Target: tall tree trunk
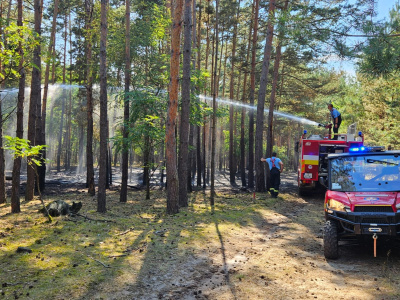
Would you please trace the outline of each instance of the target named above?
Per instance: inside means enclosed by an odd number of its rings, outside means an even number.
[[[129,116],[129,95],[128,97],[130,82],[130,0],[125,0],[126,7],[125,18],[126,27],[125,30],[125,85],[124,108],[124,120],[123,135],[124,143],[122,151],[122,174],[121,183],[120,202],[127,202],[127,193],[128,171],[128,163],[129,145],[127,141],[129,134],[128,128]]]
[[[31,92],[30,99],[29,109],[28,126],[28,139],[31,143],[31,145],[35,145],[36,139],[35,137],[36,133],[36,126],[41,126],[37,123],[38,119],[38,115],[41,113],[37,109],[41,102],[41,49],[40,45],[41,27],[41,20],[42,8],[40,0],[34,0],[34,18],[35,22],[34,29],[37,35],[38,40],[38,44],[35,48],[33,52],[33,63],[35,66],[32,70]],[[35,181],[35,172],[34,166],[28,166],[27,171],[27,182],[26,187],[25,200],[28,201],[32,200],[34,195]]]
[[[3,39],[4,34],[3,33],[4,30],[3,25],[3,2],[0,2],[0,36],[3,41]],[[2,57],[0,57],[0,75],[1,73],[4,77],[5,73],[3,71],[3,66]],[[4,83],[5,79],[1,78],[0,79],[0,88],[2,88]],[[0,45],[0,53],[2,53],[2,50],[3,46],[5,49],[6,45],[7,44],[2,43]],[[0,99],[1,101],[1,97]]]
[[[189,166],[189,134],[190,126],[189,122],[190,114],[190,92],[191,88],[190,83],[191,71],[191,67],[192,21],[192,0],[185,0],[184,19],[184,34],[183,57],[183,68],[182,91],[182,100],[180,130],[179,157],[178,155],[179,181],[179,207],[188,207],[187,185],[187,181]]]
[[[143,186],[147,186],[149,184],[150,164],[150,137],[149,135],[145,135],[144,138],[143,157],[143,175],[142,184]]]
[[[255,148],[256,168],[256,192],[265,192],[265,187],[264,164],[259,161],[263,156],[263,137],[264,115],[264,109],[266,93],[268,75],[270,60],[272,49],[273,33],[274,25],[273,21],[275,9],[275,0],[270,0],[268,12],[267,34],[264,52],[263,64],[262,69],[260,81],[260,87],[258,95],[257,111],[256,126]]]
[[[25,93],[25,77],[24,58],[24,54],[21,42],[19,44],[19,52],[20,57],[19,70],[20,79],[19,77],[19,89],[17,101],[17,116],[16,137],[23,139],[23,116]],[[12,175],[11,202],[11,213],[20,213],[20,191],[19,193],[20,184],[21,156],[14,159]],[[17,4],[18,8],[18,18],[17,25],[22,27],[23,23],[23,0],[18,0]]]
[[[229,160],[230,182],[231,184],[235,184],[236,170],[236,164],[234,156],[234,134],[233,117],[235,108],[234,105],[230,105],[229,131]],[[239,1],[236,16],[234,23],[233,37],[232,44],[231,68],[230,79],[230,94],[229,96],[230,100],[234,100],[234,72],[236,55],[237,33],[237,26],[239,18],[240,6],[240,0]]]
[[[144,149],[143,162],[144,166],[143,173],[143,185],[145,185],[146,189],[146,200],[150,200],[150,173],[151,157],[150,159],[151,153],[150,136],[146,135],[144,139]]]
[[[88,193],[93,196],[95,193],[94,170],[93,153],[93,86],[92,63],[92,37],[91,32],[92,28],[93,0],[85,0],[86,16],[86,52],[87,84],[86,88],[87,110],[87,143],[86,147],[87,167],[87,181]]]
[[[196,153],[197,175],[197,186],[200,187],[201,185],[202,166],[201,153],[201,126],[197,124],[196,129]],[[197,39],[197,69],[200,70],[201,66],[201,28],[202,4],[202,0],[200,0],[199,3],[199,18],[197,34],[198,34]],[[201,93],[200,92],[200,91],[197,86],[197,94]]]
[[[272,85],[270,100],[268,120],[267,137],[267,146],[266,157],[271,157],[273,150],[273,119],[275,102],[277,86],[279,73],[279,69],[281,56],[281,43],[283,36],[283,32],[279,32],[278,41],[276,48],[276,55],[274,63],[274,67]],[[288,6],[288,0],[286,0],[284,6],[283,10],[286,11]],[[279,28],[283,28],[284,25],[282,21],[280,21]],[[269,182],[267,179],[267,185]]]
[[[81,122],[79,122],[79,141],[78,160],[78,166],[77,173],[80,174],[83,172],[84,160],[84,137],[84,124]],[[84,107],[83,103],[83,99],[81,97],[80,104],[81,109],[85,108]]]
[[[252,48],[251,71],[251,83],[249,101],[251,106],[254,106],[255,90],[255,79],[256,59],[257,41],[258,27],[259,5],[259,0],[253,0],[254,18],[253,33]],[[254,185],[254,111],[251,109],[249,112],[249,156],[249,160],[248,165],[249,163],[248,180],[248,187],[253,189]]]
[[[227,54],[228,48],[228,44],[227,42],[225,48],[224,61],[223,78],[222,91],[222,95],[223,99],[225,97],[226,87],[226,77],[227,71],[226,73],[227,65],[228,56]]]
[[[107,136],[108,129],[107,118],[107,80],[106,57],[107,28],[107,16],[108,0],[101,0],[101,20],[100,55],[100,150],[99,171],[98,194],[97,212],[106,213],[106,195],[107,173]]]
[[[202,166],[201,147],[201,126],[197,125],[199,126],[196,126],[196,139],[197,137],[196,144],[196,152],[197,170],[197,186],[199,187],[201,186],[202,172]]]
[[[242,186],[245,187],[246,185],[246,162],[245,139],[245,119],[246,111],[245,107],[242,107],[241,118],[241,130],[240,147],[241,151],[240,155],[241,169],[241,176]],[[249,62],[251,45],[252,37],[253,19],[251,19],[249,30],[248,44],[247,48],[246,61],[246,65],[243,83],[242,96],[242,103],[246,104],[247,90],[248,66]],[[253,7],[252,14],[255,12]]]
[[[42,108],[42,125],[41,144],[46,144],[46,117],[48,90],[49,83],[50,63],[55,60],[55,48],[54,48],[56,37],[56,21],[58,13],[59,0],[54,0],[54,7],[52,24],[52,28],[50,37],[50,41],[48,49],[48,53],[51,55],[47,59],[45,73],[44,89],[43,93]],[[44,188],[46,172],[46,164],[44,163],[38,167],[39,181],[39,185],[41,190],[45,189]],[[46,154],[47,150],[43,148],[43,158],[46,158]]]
[[[5,203],[6,201],[6,196],[5,175],[5,161],[3,145],[3,127],[2,106],[2,99],[0,95],[0,204]],[[3,2],[1,2],[0,7],[0,37],[3,38]],[[0,56],[0,74],[4,75],[4,73],[2,69],[2,61]],[[4,83],[5,82],[0,79],[0,88],[2,87],[2,83]],[[2,49],[3,44],[0,44],[0,51],[1,53]]]
[[[5,162],[3,144],[3,113],[2,108],[3,104],[0,96],[0,203],[5,203],[6,201],[6,187],[5,166]],[[0,37],[3,38],[3,19],[4,21],[3,14],[3,2],[1,2],[0,7]],[[0,59],[0,74],[4,75],[3,68],[2,70],[2,65],[1,56]],[[0,79],[0,88],[2,87],[2,83],[4,83],[5,82]],[[0,52],[2,49],[3,44],[0,44]],[[7,47],[6,45],[3,46]]]
[[[206,40],[205,65],[205,69],[208,70],[208,60],[209,56],[210,40],[209,36],[210,26],[210,11],[208,8],[206,11],[207,15],[206,28]],[[204,86],[204,95],[207,95],[207,79]],[[209,7],[210,3],[209,5],[210,0],[207,0],[207,4]]]
[[[71,11],[70,8],[68,13],[69,21],[69,44],[70,54],[69,52],[70,57],[69,84],[70,84],[69,91],[69,102],[67,111],[67,115],[66,142],[66,155],[65,168],[66,170],[70,170],[71,163],[72,149],[71,141],[72,121],[72,88],[71,90],[72,84],[72,55],[71,51],[72,47],[72,40],[71,19]]]
[[[63,69],[63,86],[62,101],[61,116],[59,130],[58,144],[57,157],[57,172],[61,172],[61,157],[63,145],[62,142],[63,128],[65,109],[65,105],[66,99],[67,97],[65,83],[66,85],[66,56],[67,50],[66,52],[67,42],[67,28],[68,24],[67,15],[65,15],[65,19],[64,38],[64,48]]]
[[[182,21],[183,0],[174,0],[173,15],[172,14],[173,21],[171,37],[171,44],[170,81],[169,100],[168,113],[166,127],[166,154],[167,176],[167,214],[174,214],[179,212],[178,198],[179,196],[179,185],[177,168],[176,147],[176,138],[175,131],[177,115],[178,103],[179,75],[180,41]]]
[[[201,170],[202,168],[203,189],[207,188],[206,187],[207,182],[206,181],[206,141],[207,123],[207,119],[208,118],[204,117],[204,123],[202,127],[203,132],[202,137],[202,165]]]
[[[215,197],[215,168],[216,146],[216,138],[217,116],[216,118],[217,110],[217,103],[216,98],[218,87],[217,73],[218,59],[218,39],[219,31],[218,33],[219,19],[218,11],[219,7],[219,0],[216,0],[216,5],[215,3],[216,8],[215,33],[215,52],[214,67],[213,82],[214,86],[213,91],[213,104],[212,127],[212,131],[211,136],[212,134],[211,157],[211,182],[210,201],[210,205],[214,207]]]
[[[0,97],[0,204],[6,202],[6,196],[5,175],[5,161],[3,145],[3,126],[2,105],[2,101]]]
[[[9,26],[10,22],[10,18],[11,12],[12,2],[14,1],[10,0],[9,0],[7,12],[6,19],[6,25]]]
[[[270,98],[269,111],[268,119],[267,136],[267,140],[266,157],[270,157],[272,156],[274,140],[273,133],[273,126],[274,110],[276,94],[278,79],[281,54],[281,42],[283,37],[283,33],[281,30],[278,37],[278,44],[276,48],[276,55],[274,63],[274,69],[273,73],[272,86]],[[266,180],[267,190],[271,189],[270,184],[270,173],[268,167],[266,173],[267,177]],[[286,0],[284,6],[283,10],[286,11],[288,6],[288,0]],[[280,20],[279,28],[283,28],[284,24]]]
[[[196,171],[194,140],[195,128],[194,124],[190,124],[189,143],[189,148],[188,175],[188,181],[187,179],[188,187],[188,193],[192,192],[192,184]],[[192,27],[193,31],[192,36],[193,36],[192,43],[192,48],[196,48],[196,0],[192,0],[192,11],[193,23]],[[192,63],[193,73],[197,72],[196,71],[196,55],[192,55]],[[194,96],[196,92],[195,89],[195,85],[191,85],[191,91]]]

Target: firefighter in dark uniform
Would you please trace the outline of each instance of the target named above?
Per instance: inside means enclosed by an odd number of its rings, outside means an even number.
[[[277,198],[279,192],[280,178],[280,174],[283,170],[283,165],[282,161],[278,158],[275,156],[277,156],[276,152],[273,152],[271,158],[266,158],[268,159],[261,158],[262,163],[263,162],[268,162],[268,163],[270,170],[270,192],[272,196],[272,197]]]
[[[328,104],[328,108],[330,111],[333,122],[333,129],[334,135],[333,140],[337,140],[338,138],[338,131],[342,121],[341,115],[339,111],[335,108],[334,108],[332,104]]]

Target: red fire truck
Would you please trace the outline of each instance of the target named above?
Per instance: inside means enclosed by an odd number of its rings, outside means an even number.
[[[299,154],[298,175],[298,191],[299,195],[303,195],[317,187],[320,182],[326,182],[328,174],[328,154],[337,153],[348,153],[350,148],[353,151],[363,150],[364,146],[364,140],[363,135],[360,131],[356,135],[356,124],[350,125],[346,134],[338,134],[336,140],[331,139],[332,136],[331,131],[332,124],[324,125],[320,124],[317,126],[326,127],[330,132],[323,137],[320,135],[307,135],[307,131],[305,130],[300,140],[296,145],[296,150]]]

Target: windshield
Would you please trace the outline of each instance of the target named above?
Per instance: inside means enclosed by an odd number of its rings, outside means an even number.
[[[387,191],[400,191],[400,158],[398,154],[383,154],[381,155],[372,155],[345,157],[339,157],[331,160],[330,188],[334,191],[369,191],[367,192],[374,191],[380,192]]]

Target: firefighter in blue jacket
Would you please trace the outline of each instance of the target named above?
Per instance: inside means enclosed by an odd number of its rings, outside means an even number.
[[[328,108],[330,111],[333,122],[333,129],[334,135],[333,140],[337,140],[338,138],[338,131],[342,121],[341,115],[339,111],[335,108],[334,108],[332,104],[328,104]]]
[[[276,152],[273,152],[271,158],[266,158],[268,159],[261,158],[262,163],[263,162],[268,162],[268,163],[270,170],[270,192],[272,196],[272,197],[277,198],[279,192],[280,178],[280,174],[283,170],[283,165],[282,161],[278,158],[275,156],[277,156]]]

